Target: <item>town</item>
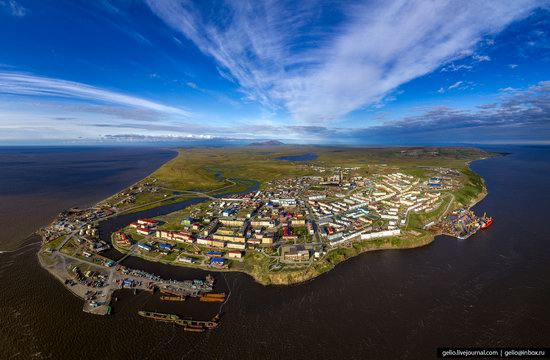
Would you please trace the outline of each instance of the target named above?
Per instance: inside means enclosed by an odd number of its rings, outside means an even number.
[[[343,166],[334,160],[289,164],[260,157],[255,165],[247,163],[246,170],[258,166],[270,170],[250,180],[223,176],[213,169],[206,180],[197,181],[190,175],[181,183],[166,180],[179,171],[168,166],[89,208],[72,208],[60,213],[52,223],[39,231],[44,243],[38,257],[42,265],[64,283],[67,288],[85,301],[83,311],[95,314],[108,314],[116,291],[123,289],[161,293],[159,301],[183,301],[189,297],[205,302],[226,302],[225,293],[211,294],[213,286],[196,287],[203,280],[191,279],[180,281],[165,279],[127,266],[126,259],[135,257],[170,266],[188,267],[210,271],[235,271],[247,273],[260,283],[285,285],[307,281],[329,270],[346,259],[370,250],[411,248],[428,245],[438,233],[464,239],[491,225],[493,219],[477,217],[469,208],[483,193],[483,181],[465,168],[436,166],[419,160],[415,166],[404,166],[383,162],[362,164],[355,162]],[[165,315],[144,311],[141,316],[160,320]],[[174,318],[191,331],[200,330],[186,323]],[[418,155],[400,151],[398,158]],[[429,153],[430,158],[440,155]]]
[[[276,260],[271,265],[270,270],[278,270],[285,267],[299,268],[321,259],[332,249],[349,245],[355,241],[360,241],[399,236],[407,226],[410,215],[421,213],[429,214],[442,207],[450,205],[450,191],[460,186],[458,171],[442,168],[430,169],[435,175],[424,181],[416,177],[399,172],[390,172],[368,176],[356,175],[358,168],[323,167],[317,166],[318,176],[301,176],[269,181],[261,190],[243,195],[218,198],[192,206],[175,213],[151,219],[139,219],[113,234],[113,245],[123,253],[133,252],[148,259],[183,265],[220,269],[241,268],[239,264],[247,261],[247,254],[259,254],[263,257]],[[433,218],[433,224],[441,219]]]

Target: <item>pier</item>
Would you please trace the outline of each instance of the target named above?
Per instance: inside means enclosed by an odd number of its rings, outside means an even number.
[[[84,300],[83,311],[94,315],[106,315],[110,313],[110,306],[114,292],[123,289],[142,291],[168,293],[182,298],[189,297],[199,297],[212,291],[215,278],[208,276],[204,279],[199,279],[180,281],[165,279],[145,271],[127,268],[118,264],[111,267],[89,261],[84,261],[80,258],[55,252],[51,255],[53,261],[49,264],[42,264],[53,274],[75,295]]]

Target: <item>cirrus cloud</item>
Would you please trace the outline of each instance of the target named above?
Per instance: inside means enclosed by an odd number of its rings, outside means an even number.
[[[248,98],[257,101],[270,109],[286,108],[296,122],[307,124],[330,121],[341,118],[353,111],[378,102],[391,91],[411,80],[429,73],[449,62],[473,54],[477,43],[486,36],[495,34],[511,23],[529,15],[533,9],[541,5],[540,1],[419,1],[374,1],[367,4],[347,4],[331,14],[343,21],[333,21],[330,25],[316,20],[326,16],[327,10],[322,2],[239,1],[231,0],[207,11],[194,6],[192,2],[173,0],[147,0],[150,9],[169,26],[184,35],[202,51],[216,61],[221,75],[238,83]],[[477,56],[477,61],[489,61],[488,56]]]
[[[177,115],[188,117],[194,116],[191,112],[183,109],[165,105],[138,97],[77,82],[70,81],[15,72],[0,72],[0,94],[29,97],[29,96],[53,98],[59,98],[90,101],[101,103],[113,104],[130,108],[137,108],[161,113]]]

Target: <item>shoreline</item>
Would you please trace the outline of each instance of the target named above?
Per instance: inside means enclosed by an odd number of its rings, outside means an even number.
[[[245,270],[237,269],[214,269],[210,267],[198,265],[199,266],[191,266],[167,261],[155,260],[133,253],[129,256],[135,257],[153,263],[158,263],[164,265],[193,269],[197,269],[214,273],[222,273],[237,272],[245,274],[249,276],[257,283],[264,286],[284,286],[299,285],[313,280],[320,276],[333,270],[340,264],[350,259],[365,253],[376,251],[391,250],[406,250],[420,248],[429,245],[435,241],[438,236],[447,236],[459,240],[456,236],[443,232],[430,233],[427,239],[415,244],[409,244],[402,246],[385,245],[380,247],[363,249],[355,254],[333,264],[325,270],[317,273],[309,273],[310,267],[303,269],[292,271],[287,274],[287,278],[292,278],[293,275],[297,276],[297,280],[285,281],[278,281],[279,275],[282,273],[276,272],[267,275],[270,281],[263,281],[260,275]],[[489,194],[484,179],[482,178],[483,184],[483,192],[479,194],[477,198],[471,201],[469,205],[464,208],[469,210],[480,202]],[[129,254],[127,250],[120,247],[113,242],[111,236],[111,246],[123,255]],[[332,251],[336,251],[342,248],[338,247],[328,250],[327,255]],[[467,163],[467,168],[472,171],[470,167],[471,161]],[[384,241],[391,241],[392,238],[383,238]],[[305,277],[299,276],[304,273],[309,274]],[[478,160],[485,160],[486,158]]]
[[[318,262],[314,262],[302,269],[279,271],[262,274],[239,269],[219,269],[201,265],[193,266],[167,261],[155,260],[134,253],[128,255],[128,250],[118,247],[112,239],[113,233],[109,234],[110,240],[110,246],[125,257],[135,257],[151,263],[156,263],[173,267],[180,267],[216,273],[241,272],[251,277],[255,282],[264,286],[282,286],[297,285],[311,281],[323,274],[333,270],[340,264],[352,258],[371,251],[390,250],[404,250],[424,247],[435,241],[437,236],[445,236],[456,237],[451,234],[440,232],[433,233],[428,230],[429,235],[425,234],[414,241],[409,241],[405,244],[394,245],[391,241],[395,239],[402,240],[406,235],[401,235],[397,237],[383,238],[378,241],[366,240],[350,243],[348,247],[337,247],[330,249]],[[485,180],[470,168],[471,160],[465,163],[466,169],[475,173],[483,181],[483,191],[464,208],[469,210],[484,199],[488,194]],[[63,283],[63,278],[42,261],[42,247],[45,243],[42,238],[42,245],[37,254],[41,266]],[[334,262],[325,259],[331,253],[343,250],[352,249],[352,253],[345,253],[344,257]],[[98,201],[95,205],[103,202],[116,194]],[[152,173],[134,183],[137,184],[149,177]],[[64,284],[74,295],[80,298],[81,297]],[[486,157],[472,161],[484,160],[491,157]],[[119,215],[132,213],[122,211]],[[193,200],[201,198],[196,197],[185,200]],[[359,249],[353,244],[360,244]],[[172,160],[171,158],[161,166]],[[451,204],[455,201],[453,197]]]

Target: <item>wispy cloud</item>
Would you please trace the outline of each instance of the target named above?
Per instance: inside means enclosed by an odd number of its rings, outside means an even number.
[[[358,144],[372,143],[409,144],[424,144],[428,142],[448,143],[461,142],[504,142],[537,143],[550,141],[550,81],[544,81],[524,89],[515,89],[511,92],[504,92],[497,102],[485,104],[469,110],[440,106],[428,108],[416,115],[392,120],[387,120],[379,125],[368,127],[335,127],[320,125],[291,125],[251,123],[244,127],[210,127],[206,124],[191,126],[166,126],[162,125],[150,127],[140,124],[127,124],[126,129],[131,131],[148,130],[148,134],[124,132],[115,136],[106,136],[106,138],[122,140],[126,139],[135,141],[140,139],[160,141],[192,138],[205,139],[276,139],[303,143]],[[107,129],[121,126],[96,125]],[[157,131],[156,135],[148,135],[152,131]]]
[[[476,54],[472,56],[472,59],[478,62],[482,62],[491,61],[491,58],[487,55],[482,55]]]
[[[9,12],[12,15],[16,17],[22,17],[26,16],[29,12],[29,10],[14,0],[0,0],[0,8],[2,8]]]
[[[473,69],[473,65],[461,64],[450,63],[449,65],[445,66],[441,69],[441,72],[454,72],[463,70],[467,70],[468,71]]]
[[[448,90],[451,90],[459,87],[463,82],[464,81],[458,81],[448,87]]]
[[[145,99],[110,90],[100,88],[82,83],[32,75],[28,74],[13,72],[0,72],[0,94],[28,97],[53,98],[60,98],[84,101],[88,103],[111,104],[121,106],[128,108],[135,108],[167,114],[177,115],[185,117],[191,117],[195,115],[190,112],[180,108],[165,105]]]
[[[303,2],[255,1],[229,0],[226,5],[204,11],[194,7],[192,2],[146,0],[152,11],[170,26],[190,39],[201,51],[215,59],[223,76],[239,83],[245,95],[269,108],[285,107],[299,123],[314,123],[338,119],[359,108],[377,103],[392,90],[413,79],[429,73],[446,63],[472,54],[478,42],[488,35],[496,34],[510,23],[527,16],[541,2],[533,1],[508,1],[490,2],[468,1],[377,1],[364,5],[347,5],[339,9],[344,20],[331,26],[317,27],[315,21],[323,12],[323,4],[315,1]],[[489,56],[476,55],[476,61],[489,61]]]
[[[473,83],[471,82],[458,81],[454,83],[445,88],[446,87],[440,87],[437,91],[437,92],[442,94],[449,91],[456,89],[460,89],[463,90],[472,87]]]

